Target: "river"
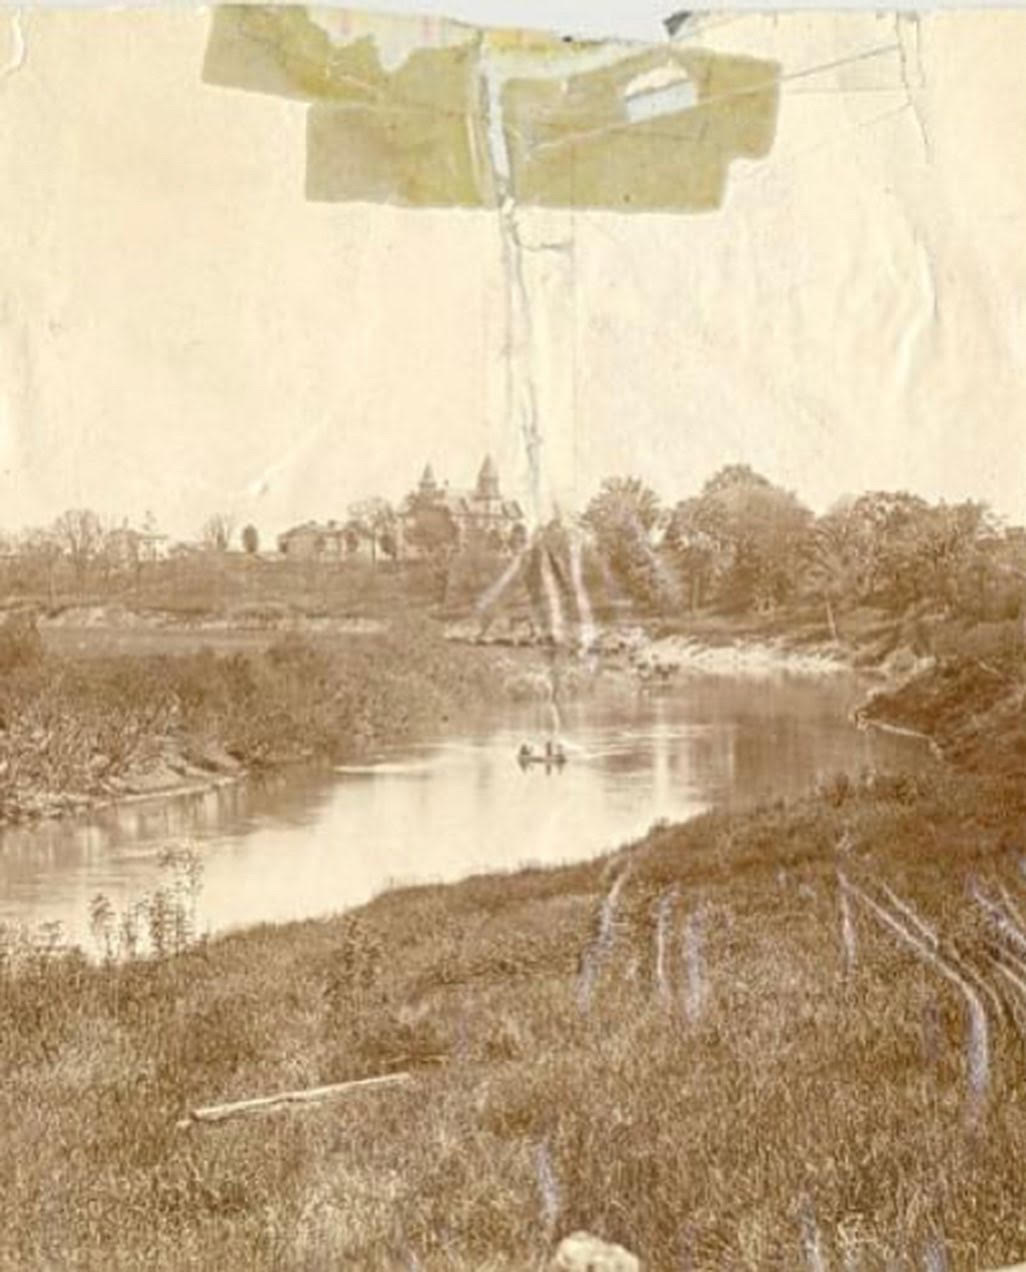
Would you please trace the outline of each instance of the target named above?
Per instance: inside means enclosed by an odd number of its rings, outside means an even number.
[[[921,765],[925,750],[912,740],[857,731],[846,715],[865,690],[853,678],[728,678],[696,676],[661,694],[645,694],[616,681],[566,709],[562,733],[569,762],[560,770],[521,769],[514,756],[521,740],[541,738],[547,722],[541,705],[495,708],[457,738],[440,739],[375,757],[372,762],[331,771],[292,770],[198,794],[111,806],[86,816],[0,831],[0,922],[33,928],[59,922],[64,938],[91,948],[89,901],[102,892],[120,913],[161,882],[160,856],[168,846],[192,846],[203,865],[197,915],[201,930],[214,932],[241,925],[322,915],[362,903],[393,882],[453,880],[469,873],[586,858],[640,837],[657,819],[684,820],[716,803],[735,805],[807,791],[817,778],[843,771]]]

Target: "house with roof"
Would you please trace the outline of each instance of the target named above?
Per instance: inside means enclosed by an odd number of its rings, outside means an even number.
[[[156,562],[168,559],[171,553],[171,543],[168,535],[151,530],[138,530],[128,526],[126,522],[108,533],[105,543],[105,550],[111,564],[116,568],[125,568],[142,563]]]
[[[294,527],[278,536],[278,551],[289,560],[316,560],[339,561],[344,559],[351,549],[351,534],[344,525],[334,520],[322,524],[312,520]]]

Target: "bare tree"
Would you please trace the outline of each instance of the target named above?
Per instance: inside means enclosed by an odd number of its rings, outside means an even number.
[[[94,555],[104,585],[108,584],[112,575],[124,564],[125,551],[121,541],[121,531],[116,524],[107,524],[102,526],[101,533]]]
[[[77,579],[81,583],[87,572],[90,564],[102,549],[104,538],[104,528],[98,515],[89,509],[71,509],[60,515],[54,523],[53,532],[61,549],[69,558]]]
[[[143,561],[143,555],[139,532],[129,527],[126,519],[120,526],[111,527],[105,538],[104,549],[106,573],[109,577],[110,572],[127,573],[132,576],[136,592],[139,588]]]
[[[62,555],[62,546],[53,530],[44,528],[27,529],[20,537],[17,545],[19,557],[33,567],[39,568],[45,573],[48,595],[51,606],[55,604],[56,597],[55,576],[57,564]]]
[[[350,520],[349,525],[356,535],[367,540],[370,546],[372,564],[376,564],[378,549],[384,550],[387,555],[394,556],[395,530],[397,520],[395,511],[387,501],[379,497],[371,497],[353,504],[349,509]]]
[[[231,514],[223,513],[217,513],[209,517],[202,527],[201,535],[202,541],[206,547],[212,550],[221,552],[226,551],[229,546],[235,526],[235,520]]]

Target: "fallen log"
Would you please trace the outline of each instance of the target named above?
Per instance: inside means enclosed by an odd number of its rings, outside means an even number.
[[[190,1109],[188,1116],[178,1121],[177,1129],[186,1129],[198,1123],[216,1123],[247,1114],[268,1111],[289,1105],[315,1103],[360,1089],[400,1083],[410,1080],[412,1076],[409,1072],[400,1072],[311,1088],[292,1090],[244,1100]]]
[[[852,718],[857,728],[863,731],[874,729],[884,733],[912,738],[927,744],[935,758],[943,759],[943,751],[937,741],[927,733],[912,728],[891,723],[866,716],[861,707],[852,714]]]

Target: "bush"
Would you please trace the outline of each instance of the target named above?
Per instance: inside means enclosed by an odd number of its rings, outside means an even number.
[[[1021,625],[1013,617],[999,621],[982,622],[960,626],[953,625],[938,630],[935,639],[936,652],[942,657],[962,656],[967,658],[1000,660],[1017,655],[1022,650],[1022,636]]]
[[[16,611],[8,614],[0,624],[0,674],[5,674],[17,668],[34,665],[41,661],[43,654],[42,640],[33,614],[23,611]]]

